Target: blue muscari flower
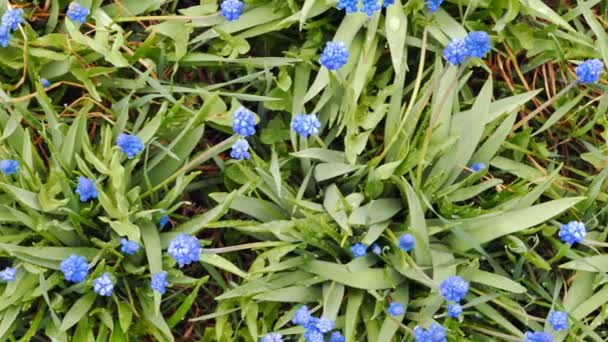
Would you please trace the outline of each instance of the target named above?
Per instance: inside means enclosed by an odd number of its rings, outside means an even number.
[[[462,313],[463,309],[461,305],[459,304],[450,304],[448,307],[448,317],[458,319]]]
[[[446,60],[450,63],[454,65],[460,64],[465,60],[469,53],[465,41],[460,39],[455,39],[448,43],[443,51],[443,55]]]
[[[11,37],[11,33],[9,28],[7,26],[1,25],[0,26],[0,46],[4,47],[8,47],[10,42]]]
[[[4,25],[9,29],[13,31],[17,30],[19,26],[19,24],[23,22],[24,21],[23,16],[24,12],[22,8],[19,8],[15,9],[8,9],[4,14],[2,17],[2,25]]]
[[[551,342],[554,340],[553,339],[552,335],[546,332],[526,332],[524,342]]]
[[[335,323],[331,320],[327,318],[323,318],[316,319],[318,318],[312,318],[311,320],[312,324],[319,332],[323,333],[327,333],[334,329],[335,325]]]
[[[238,134],[244,137],[250,136],[255,133],[255,119],[254,115],[251,111],[244,107],[240,107],[234,112],[233,117],[233,131]]]
[[[405,314],[405,308],[403,304],[396,302],[391,302],[388,307],[387,312],[392,316],[399,316]]]
[[[338,0],[338,4],[337,4],[336,8],[340,10],[345,9],[346,13],[352,13],[357,12],[357,8],[358,0]]]
[[[51,84],[47,79],[43,78],[39,81],[41,81],[41,85],[45,88],[47,88],[51,86]]]
[[[415,239],[413,235],[408,233],[401,235],[398,239],[398,244],[399,248],[406,252],[408,252],[415,247]]]
[[[98,193],[95,185],[93,181],[83,176],[79,176],[77,185],[75,193],[79,195],[81,202],[86,202],[90,200],[98,197]]]
[[[238,0],[224,0],[220,6],[222,15],[229,21],[234,21],[238,20],[242,12],[244,5],[242,1]]]
[[[439,289],[441,294],[446,300],[454,302],[459,302],[466,297],[466,295],[469,289],[469,283],[459,276],[450,276],[443,281],[440,285]]]
[[[362,257],[366,255],[367,251],[367,247],[365,244],[361,243],[355,243],[357,244],[353,244],[350,248],[352,254],[354,258]]]
[[[292,319],[292,323],[295,324],[304,326],[308,325],[311,319],[311,314],[308,307],[306,305],[302,305],[294,314],[294,315]]]
[[[283,342],[282,335],[278,333],[267,333],[269,334],[265,334],[261,339],[261,342]]]
[[[562,330],[567,332],[568,328],[568,313],[563,311],[553,311],[549,313],[548,320],[549,322],[552,326],[553,330],[558,331]]]
[[[128,255],[132,255],[135,254],[139,250],[140,246],[139,244],[126,238],[121,238],[120,242],[121,244],[121,252]]]
[[[486,168],[486,165],[484,163],[478,162],[473,164],[469,167],[471,171],[475,173],[481,171]]]
[[[110,296],[112,293],[114,288],[114,284],[111,279],[109,273],[105,272],[107,273],[104,273],[93,281],[94,292],[102,296]]]
[[[5,159],[7,160],[1,160],[0,163],[0,169],[3,173],[7,175],[11,175],[17,173],[18,171],[19,166],[19,162],[15,160],[9,159]]]
[[[585,84],[598,82],[600,76],[602,72],[604,67],[603,62],[598,59],[589,59],[576,67],[575,71],[579,82]]]
[[[426,4],[430,12],[436,12],[439,8],[444,0],[425,0]]]
[[[150,284],[150,287],[154,290],[161,294],[163,294],[166,292],[166,288],[169,284],[167,280],[167,272],[165,271],[160,271],[162,272],[155,273],[152,277]]]
[[[340,331],[335,331],[330,335],[329,342],[345,342],[345,338]]]
[[[239,139],[232,145],[230,155],[233,159],[240,160],[246,160],[251,158],[251,155],[249,151],[249,144],[246,139],[240,138],[242,139]]]
[[[474,57],[483,58],[487,52],[491,51],[491,44],[489,36],[486,32],[482,31],[474,31],[469,33],[465,40],[465,41],[469,56]]]
[[[70,20],[81,24],[85,23],[87,18],[90,13],[89,9],[85,7],[74,1],[73,1],[69,4],[68,8],[67,13],[66,13]]]
[[[71,254],[70,256],[62,261],[60,265],[60,269],[64,275],[66,281],[77,283],[84,281],[88,273],[88,269],[89,265],[84,257],[75,254]]]
[[[321,124],[316,115],[312,114],[307,115],[305,114],[297,114],[293,119],[291,124],[291,128],[296,132],[302,136],[302,137],[307,138],[308,136],[318,134]]]
[[[383,3],[383,7],[386,8],[390,5],[394,4],[394,0],[384,0]]]
[[[325,67],[330,70],[337,70],[346,64],[349,56],[349,52],[344,42],[327,42],[325,47],[320,57],[320,63]]]
[[[141,139],[135,135],[122,133],[118,135],[116,142],[117,146],[122,150],[122,152],[126,154],[128,159],[132,159],[145,148]]]
[[[318,330],[312,326],[308,326],[304,334],[304,338],[306,342],[325,342],[324,335]]]
[[[374,254],[379,255],[382,253],[382,248],[378,245],[380,244],[375,243],[373,245],[372,243],[371,249]]]
[[[445,328],[437,323],[432,323],[428,329],[424,329],[418,325],[414,328],[415,342],[443,342],[447,341],[446,336]]]
[[[378,4],[378,0],[362,0],[362,5],[360,10],[362,13],[366,13],[368,16],[372,16],[375,11],[379,11],[382,7]]]
[[[171,241],[168,248],[168,252],[176,261],[180,267],[182,267],[191,263],[199,260],[200,258],[201,249],[199,241],[193,236],[185,234],[180,234]]]
[[[170,217],[168,215],[164,215],[159,218],[159,225],[161,229],[165,227],[170,221]]]
[[[586,229],[585,225],[581,222],[577,221],[572,221],[566,224],[562,224],[560,230],[558,234],[562,241],[571,245],[582,242],[586,234]]]
[[[3,271],[0,271],[0,280],[1,280],[5,282],[11,282],[15,280],[16,274],[16,269],[10,267],[6,267]]]

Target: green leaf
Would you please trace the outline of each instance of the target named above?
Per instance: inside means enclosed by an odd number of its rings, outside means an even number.
[[[63,320],[59,329],[62,331],[66,331],[77,323],[85,316],[92,306],[97,296],[94,292],[88,292],[77,300],[74,304],[69,310],[66,314]]]
[[[391,58],[396,75],[400,72],[404,52],[406,36],[407,36],[407,18],[404,13],[400,0],[396,0],[393,6],[388,6],[386,13],[385,26],[386,36],[391,54]]]
[[[373,200],[369,203],[363,206],[356,208],[349,217],[349,223],[353,225],[369,225],[388,220],[395,215],[403,208],[400,200],[395,198],[380,198],[382,199]]]
[[[245,279],[249,277],[247,273],[244,272],[232,263],[226,259],[218,255],[214,254],[202,254],[200,260],[202,263],[206,263],[217,267]]]
[[[304,271],[310,272],[345,285],[351,287],[369,290],[375,290],[393,288],[403,282],[404,278],[391,268],[382,269],[380,268],[369,268],[352,271],[347,268],[347,266],[318,260],[313,260],[300,267]]]
[[[471,281],[500,289],[510,292],[517,293],[523,293],[528,292],[526,288],[518,283],[506,277],[497,274],[484,271],[480,270],[470,270],[462,275]]]
[[[597,255],[573,260],[564,264],[560,265],[560,268],[567,269],[600,273],[604,273],[608,272],[608,255]]]

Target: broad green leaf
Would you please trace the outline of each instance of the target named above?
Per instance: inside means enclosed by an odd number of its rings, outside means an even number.
[[[66,331],[77,323],[85,316],[92,306],[97,296],[94,292],[88,292],[78,299],[66,314],[61,324],[60,331]]]
[[[301,269],[308,272],[313,273],[328,279],[332,280],[350,287],[369,290],[375,290],[393,288],[400,284],[404,279],[396,272],[391,268],[384,269],[380,268],[371,268],[354,271],[350,271],[346,266],[323,261],[313,260],[302,266]]]

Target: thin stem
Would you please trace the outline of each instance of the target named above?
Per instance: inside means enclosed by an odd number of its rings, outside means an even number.
[[[202,16],[139,16],[141,17],[136,16],[117,18],[115,18],[115,22],[121,22],[142,21],[146,21],[169,20],[177,21],[181,20],[186,21],[198,20],[211,19],[215,18],[219,16],[217,13],[212,15]]]
[[[257,248],[266,247],[270,246],[268,242],[258,242],[254,243],[250,243],[220,248],[204,248],[200,251],[204,254],[216,254],[227,253],[242,250],[252,249]],[[282,242],[278,242],[277,245],[282,245]]]
[[[535,116],[544,110],[550,105],[554,103],[557,99],[563,96],[577,84],[577,81],[573,81],[567,86],[563,89],[557,94],[545,102],[540,106],[518,122],[512,128],[511,132],[515,132],[519,128],[525,124]]]

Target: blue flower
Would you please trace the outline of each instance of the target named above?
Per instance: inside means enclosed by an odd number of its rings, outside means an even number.
[[[111,279],[109,273],[105,272],[107,273],[104,273],[93,281],[94,292],[102,296],[110,296],[112,293],[114,288],[114,284]]]
[[[585,84],[598,82],[600,76],[602,72],[604,67],[603,62],[598,59],[589,59],[577,66],[575,70],[577,77],[579,82]]]
[[[307,115],[305,114],[297,114],[293,119],[291,124],[291,128],[297,133],[301,135],[302,137],[307,138],[308,136],[318,134],[321,124],[316,115],[312,114]]]
[[[581,222],[577,221],[572,221],[568,223],[561,225],[560,230],[558,234],[562,241],[571,245],[582,242],[586,234],[586,229],[585,225]]]
[[[150,287],[154,290],[161,294],[163,294],[166,292],[166,288],[169,284],[167,280],[167,273],[166,271],[162,271],[153,275],[150,283]]]
[[[1,160],[0,163],[0,169],[3,173],[7,175],[11,175],[17,173],[19,168],[19,162],[15,160],[7,159],[5,160]]]
[[[399,316],[405,314],[406,311],[404,305],[400,303],[396,302],[391,302],[388,307],[387,312],[392,316]]]
[[[307,329],[304,334],[304,338],[306,342],[325,342],[324,335],[320,331],[315,328],[311,326],[310,325]]]
[[[398,240],[398,244],[399,248],[406,252],[408,252],[415,247],[415,239],[413,235],[408,233],[409,234],[404,234],[399,237]]]
[[[170,217],[168,215],[164,215],[159,218],[159,225],[161,229],[165,227],[170,221]]]
[[[43,78],[41,78],[40,83],[41,81],[41,85],[45,88],[47,88],[51,86],[51,84],[47,79]]]
[[[322,333],[327,333],[334,329],[335,325],[335,323],[331,320],[327,318],[321,318],[317,319],[315,318],[311,320],[312,324],[316,330],[317,330]]]
[[[122,150],[122,152],[126,154],[128,159],[132,159],[133,158],[144,149],[143,141],[138,137],[134,135],[122,133],[118,135],[116,142],[117,146]]]
[[[430,327],[426,330],[419,326],[414,327],[415,342],[443,342],[447,341],[446,336],[445,328],[437,323],[432,323]]]
[[[337,70],[344,66],[347,62],[349,56],[349,52],[346,47],[345,43],[341,42],[327,42],[325,47],[320,57],[320,63],[325,67],[330,70]]]
[[[491,51],[491,44],[489,36],[486,32],[482,31],[474,31],[469,33],[465,40],[465,41],[469,56],[474,57],[483,58],[487,52]]]
[[[7,27],[8,28],[13,31],[18,29],[20,23],[24,22],[23,16],[24,12],[22,8],[19,8],[15,9],[8,9],[4,14],[2,17],[2,25]]]
[[[450,304],[448,307],[448,317],[458,319],[462,313],[463,309],[461,305],[459,304]]]
[[[242,139],[239,139],[232,145],[230,155],[233,159],[240,160],[246,160],[251,158],[251,155],[248,150],[249,150],[249,144],[247,140],[240,138]]]
[[[467,293],[469,289],[469,283],[459,276],[450,276],[443,281],[440,285],[439,289],[441,294],[446,300],[454,302],[459,302],[466,297]]]
[[[554,340],[553,339],[552,335],[546,332],[526,332],[525,334],[525,338],[524,342],[551,342]]]
[[[0,46],[4,47],[8,47],[10,42],[11,37],[11,33],[8,27],[4,26],[5,25],[0,25]]]
[[[255,118],[253,113],[244,107],[240,107],[234,112],[233,117],[233,131],[238,134],[244,137],[250,136],[255,133]]]
[[[345,342],[345,337],[339,331],[335,331],[330,335],[329,342]]]
[[[337,4],[336,8],[340,10],[345,9],[346,13],[352,13],[357,12],[357,6],[358,0],[338,0],[338,4]]]
[[[81,202],[86,202],[90,200],[98,197],[98,193],[95,185],[93,181],[83,176],[79,176],[78,183],[76,188],[75,193],[79,195]]]
[[[383,3],[383,7],[386,8],[390,5],[394,4],[394,0],[384,0]]]
[[[5,282],[11,282],[15,280],[16,274],[16,269],[10,267],[6,267],[3,271],[0,271],[0,280],[1,280]]]
[[[356,243],[350,247],[351,252],[354,258],[362,257],[366,255],[367,251],[367,247],[365,244],[361,243]]]
[[[128,255],[132,255],[136,253],[140,249],[140,245],[137,243],[126,238],[121,238],[120,242],[121,244],[121,252]]]
[[[229,21],[234,21],[238,20],[242,12],[244,4],[239,0],[224,0],[220,6],[222,15]]]
[[[460,39],[455,39],[448,43],[443,51],[443,55],[446,60],[453,65],[457,65],[461,63],[465,60],[469,53],[465,41]]]
[[[486,165],[484,163],[478,162],[473,164],[469,167],[470,171],[475,173],[481,171],[486,168]]]
[[[378,4],[378,0],[362,0],[362,5],[360,10],[362,13],[366,13],[368,16],[372,16],[375,11],[379,11],[382,7]]]
[[[304,326],[309,324],[311,318],[311,314],[308,307],[306,305],[303,305],[295,312],[291,323]]]
[[[382,248],[378,245],[380,244],[375,243],[373,245],[372,243],[371,249],[374,254],[379,255],[382,253]]]
[[[66,281],[77,283],[84,281],[88,273],[88,269],[89,265],[84,257],[75,254],[71,254],[70,256],[62,261],[60,265],[60,269],[64,275]]]
[[[568,313],[563,311],[553,311],[549,314],[548,319],[549,322],[552,326],[553,330],[558,331],[562,330],[567,332],[568,328]]]
[[[430,12],[436,12],[439,8],[444,0],[425,0],[426,4]]]
[[[180,234],[171,241],[168,248],[168,252],[176,261],[180,267],[187,265],[200,259],[201,248],[198,239],[190,235],[184,234]]]
[[[277,333],[267,333],[269,334],[265,334],[261,339],[261,342],[283,342],[282,335]]]
[[[85,7],[74,1],[73,1],[69,4],[68,8],[67,13],[66,13],[70,20],[81,24],[85,23],[87,18],[90,13],[89,9]]]

